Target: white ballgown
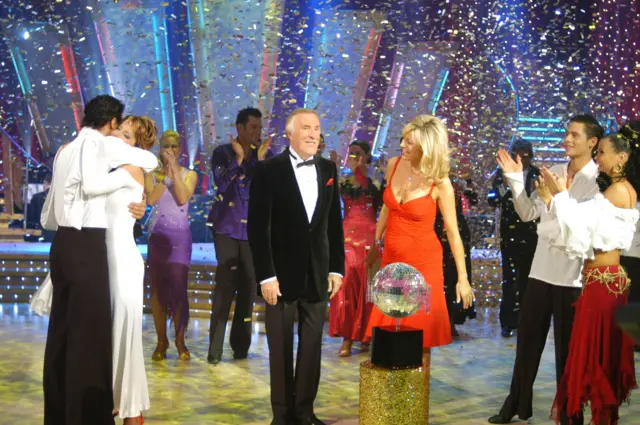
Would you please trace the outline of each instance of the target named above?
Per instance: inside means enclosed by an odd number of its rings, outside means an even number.
[[[140,202],[144,189],[125,169],[118,169],[108,174],[107,178],[100,182],[98,187],[85,189],[86,194],[94,196],[108,193],[106,200],[106,208],[108,224],[106,236],[113,323],[112,343],[113,355],[113,380],[114,406],[120,418],[137,417],[141,412],[149,409],[150,405],[144,359],[142,337],[144,262],[133,237],[133,228],[135,221],[128,209],[130,202]],[[51,280],[48,276],[31,300],[31,309],[39,315],[49,314],[51,303]]]
[[[108,194],[106,202],[108,224],[106,238],[112,306],[113,330],[113,381],[114,405],[120,418],[137,417],[143,411],[148,410],[150,406],[142,340],[142,325],[144,290],[144,262],[133,236],[134,219],[127,206],[133,202],[140,202],[145,188],[133,178],[129,172],[119,168],[108,175],[105,190]]]

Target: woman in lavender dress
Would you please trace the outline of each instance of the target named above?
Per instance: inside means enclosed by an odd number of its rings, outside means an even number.
[[[197,184],[197,174],[179,165],[177,159],[180,153],[180,135],[174,131],[166,131],[161,135],[159,158],[160,166],[157,171],[147,176],[145,183],[148,204],[154,205],[149,227],[149,249],[147,261],[152,292],[152,309],[158,340],[157,346],[151,360],[160,361],[165,359],[169,343],[166,326],[168,316],[173,320],[175,329],[175,344],[181,360],[190,360],[190,354],[185,343],[185,333],[189,318],[189,307],[187,291],[189,267],[191,259],[192,241],[188,217],[188,204]]]

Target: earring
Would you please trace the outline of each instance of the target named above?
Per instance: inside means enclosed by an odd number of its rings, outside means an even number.
[[[616,176],[623,176],[624,174],[624,169],[622,165],[618,163],[613,167],[612,171],[615,177]]]

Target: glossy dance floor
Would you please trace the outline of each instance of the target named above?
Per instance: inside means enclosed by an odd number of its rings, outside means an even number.
[[[249,360],[233,361],[227,344],[222,364],[211,366],[206,363],[208,340],[208,321],[199,320],[191,322],[188,342],[192,355],[191,362],[178,362],[174,347],[169,353],[171,358],[161,363],[146,362],[152,408],[144,417],[148,425],[207,424],[223,425],[228,424],[266,424],[270,423],[269,386],[266,339],[263,324],[256,324]],[[494,311],[480,311],[481,318],[459,328],[464,337],[447,347],[434,349],[432,358],[431,395],[431,425],[464,425],[487,424],[486,419],[497,411],[507,393],[515,351],[515,339],[504,340],[500,337]],[[0,424],[23,425],[42,424],[42,397],[41,382],[47,319],[30,314],[26,305],[0,304]],[[340,341],[325,336],[323,351],[323,373],[315,413],[329,424],[339,425],[358,424],[359,363],[367,357],[364,352],[343,360],[337,357]],[[534,417],[530,424],[553,424],[547,417],[554,394],[554,375],[553,342],[550,335],[535,388]],[[640,424],[640,400],[632,395],[632,405],[621,408],[621,424]],[[145,351],[149,360],[155,345],[152,319],[147,315],[144,322],[144,339]],[[640,356],[636,356],[636,367],[640,370]]]

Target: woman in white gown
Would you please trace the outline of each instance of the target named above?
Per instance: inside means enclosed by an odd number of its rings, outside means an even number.
[[[142,334],[144,262],[133,237],[133,228],[135,221],[128,209],[128,204],[139,201],[144,191],[144,175],[142,170],[136,166],[125,165],[111,172],[103,181],[97,182],[95,187],[85,187],[85,194],[91,196],[106,195],[106,209],[108,222],[106,237],[112,309],[113,331],[113,386],[115,413],[124,420],[124,425],[143,424],[142,411],[148,410],[150,406],[143,351]],[[157,131],[155,123],[148,117],[129,116],[123,121],[119,137],[129,144],[148,151],[155,143]],[[50,281],[48,277],[34,296],[31,304],[32,310],[39,314],[48,314],[50,306]]]

